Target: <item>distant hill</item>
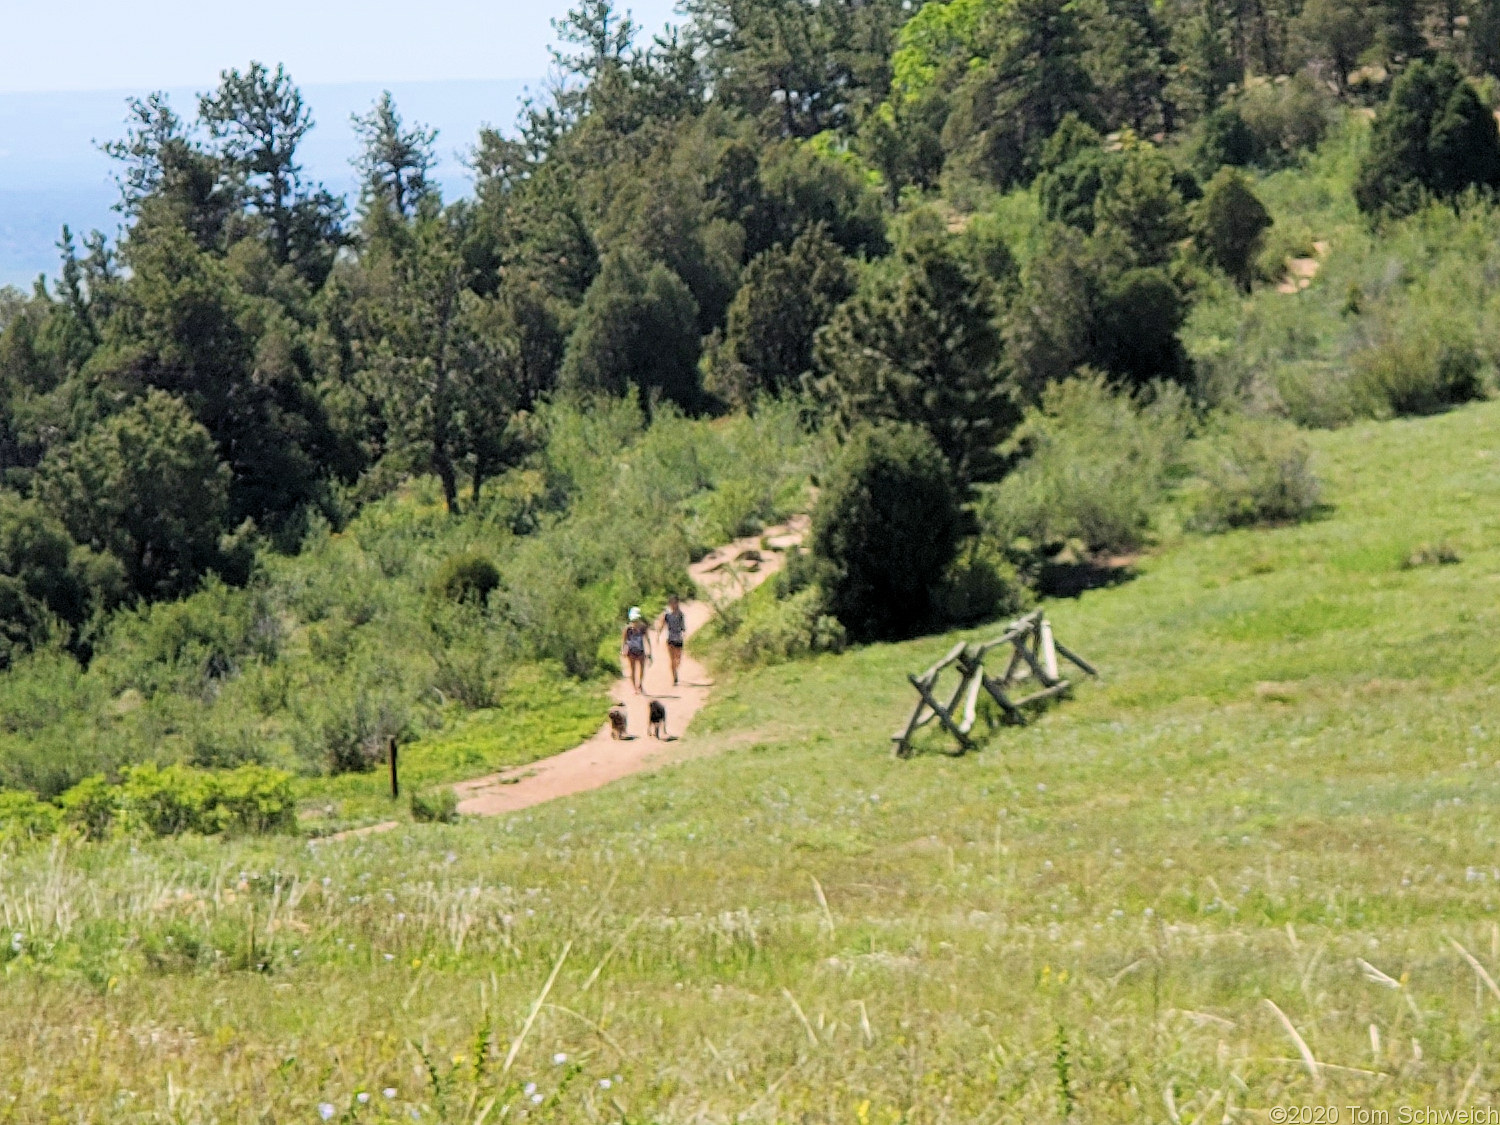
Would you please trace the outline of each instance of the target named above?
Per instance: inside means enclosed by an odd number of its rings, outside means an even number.
[[[56,244],[62,224],[70,224],[77,237],[95,227],[113,235],[119,220],[112,207],[117,195],[111,163],[94,144],[123,135],[126,98],[149,92],[143,90],[0,95],[0,284],[29,287],[39,273],[57,274]],[[404,118],[439,128],[437,178],[449,198],[467,193],[471,186],[462,159],[484,123],[509,129],[515,120],[528,80],[476,81],[389,84]],[[349,161],[357,146],[349,121],[350,113],[365,111],[386,86],[376,82],[303,87],[317,124],[304,145],[303,164],[333,190],[353,196],[356,180]],[[186,117],[192,114],[195,90],[171,90],[172,101]]]

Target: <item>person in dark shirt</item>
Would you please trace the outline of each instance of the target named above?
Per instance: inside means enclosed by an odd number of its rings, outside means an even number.
[[[663,614],[658,627],[658,635],[665,631],[673,683],[678,685],[679,669],[685,644],[686,620],[677,595],[673,594],[669,599],[668,607]]]

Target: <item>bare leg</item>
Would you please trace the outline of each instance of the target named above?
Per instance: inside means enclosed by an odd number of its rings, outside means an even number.
[[[678,684],[679,673],[679,669],[683,651],[681,647],[675,646],[668,646],[669,655],[673,684]]]

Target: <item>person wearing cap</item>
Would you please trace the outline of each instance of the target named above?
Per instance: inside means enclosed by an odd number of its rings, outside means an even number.
[[[630,681],[637,694],[644,694],[644,673],[647,662],[651,659],[649,635],[648,627],[638,606],[632,606],[628,613],[628,620],[622,637],[622,650],[628,664]]]

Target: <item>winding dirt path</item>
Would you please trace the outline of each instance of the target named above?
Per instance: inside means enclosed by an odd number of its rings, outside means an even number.
[[[607,721],[590,740],[553,757],[456,785],[460,814],[497,815],[523,809],[546,801],[594,789],[680,757],[675,748],[693,718],[706,702],[713,683],[703,665],[686,650],[680,668],[679,685],[672,685],[669,659],[653,623],[651,639],[655,658],[645,671],[645,695],[634,694],[627,678],[618,679],[611,688],[611,700],[627,709],[627,740],[613,739]],[[689,568],[689,575],[712,602],[731,601],[748,593],[783,567],[786,551],[800,544],[807,528],[807,517],[798,517],[786,524],[767,529],[763,536],[750,537],[719,548]],[[711,619],[713,607],[710,601],[693,600],[682,603],[689,638]],[[668,740],[647,738],[649,702],[657,699],[666,705]]]
[[[521,766],[456,784],[460,814],[494,816],[524,809],[547,801],[603,787],[613,781],[684,758],[680,741],[691,720],[707,701],[713,681],[688,647],[681,662],[678,686],[672,684],[668,656],[654,629],[658,618],[652,622],[651,640],[656,659],[647,667],[644,695],[635,695],[627,678],[621,677],[611,686],[610,699],[628,710],[628,740],[613,740],[607,719],[593,737],[568,751]],[[798,516],[783,524],[768,528],[762,535],[741,539],[713,551],[688,569],[689,576],[708,600],[693,599],[682,603],[689,639],[711,619],[714,605],[742,598],[782,568],[787,552],[801,544],[809,527],[808,516]],[[655,698],[666,704],[668,740],[647,738],[649,702]],[[319,838],[319,843],[389,831],[401,823],[392,820]]]

